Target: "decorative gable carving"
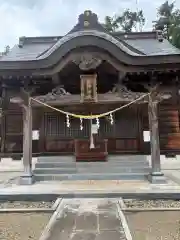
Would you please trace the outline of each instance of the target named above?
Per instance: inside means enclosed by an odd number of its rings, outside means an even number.
[[[89,10],[85,10],[83,14],[79,15],[78,22],[70,32],[70,33],[83,30],[87,30],[92,29],[105,32],[107,30],[99,23],[98,19],[97,14],[96,14]]]
[[[81,70],[86,71],[93,69],[96,69],[102,62],[102,60],[98,57],[95,56],[90,53],[84,53],[80,55],[74,60],[72,61],[77,65],[78,65]]]

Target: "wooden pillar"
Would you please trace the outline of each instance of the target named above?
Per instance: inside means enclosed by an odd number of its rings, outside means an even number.
[[[6,125],[5,114],[7,106],[7,90],[5,85],[3,83],[2,89],[2,93],[1,108],[2,109],[1,112],[1,154],[3,155],[5,153],[5,149],[6,135]]]
[[[29,96],[27,101],[23,101],[22,107],[23,113],[23,160],[24,172],[20,179],[20,184],[25,185],[29,185],[33,184],[34,180],[32,172],[32,109],[31,102]]]
[[[159,130],[158,127],[158,99],[157,101],[154,97],[154,100],[152,95],[149,95],[148,113],[149,117],[150,138],[151,150],[151,162],[152,166],[151,167],[151,171],[148,177],[149,181],[152,183],[166,183],[164,175],[161,171],[160,152]]]

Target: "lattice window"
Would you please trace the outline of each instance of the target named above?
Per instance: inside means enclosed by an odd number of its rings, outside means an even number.
[[[115,137],[120,138],[136,138],[138,135],[138,117],[137,115],[132,113],[130,114],[128,114],[116,113],[115,118]]]
[[[67,128],[66,123],[66,116],[62,115],[58,115],[46,114],[45,117],[45,135],[48,136],[52,136],[62,138],[86,138],[90,136],[90,132],[89,123],[87,120],[83,121],[83,129],[81,132],[80,127],[80,119],[70,118],[70,128]]]
[[[114,136],[115,132],[115,121],[113,125],[111,125],[109,120],[107,119],[109,118],[101,118],[100,121],[100,127],[98,132],[98,136],[101,138],[109,138]]]

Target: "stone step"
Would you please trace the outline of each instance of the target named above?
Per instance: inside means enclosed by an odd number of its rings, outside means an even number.
[[[112,168],[125,167],[147,167],[149,166],[148,162],[129,162],[122,161],[124,162],[112,162],[114,163],[108,162],[89,162],[73,163],[55,162],[37,163],[35,165],[36,168],[89,168],[93,167],[98,168],[109,168],[114,167]]]
[[[58,168],[37,168],[34,170],[34,174],[61,174],[65,173],[70,174],[76,174],[74,173],[81,174],[87,173],[89,174],[98,173],[102,174],[100,173],[147,173],[149,172],[149,168],[142,168],[136,167],[138,168],[132,168],[125,167],[121,168],[104,168],[100,169],[94,168]]]
[[[115,173],[105,173],[101,174],[97,173],[92,173],[94,174],[88,173],[90,174],[35,174],[35,180],[38,181],[56,181],[75,180],[143,180],[147,178],[147,174],[141,173],[123,173],[119,174]]]
[[[42,156],[37,158],[37,162],[41,163],[52,162],[60,162],[71,163],[75,162],[75,157],[73,156]]]
[[[67,162],[44,162],[46,163],[42,162],[38,162],[35,164],[35,168],[74,168],[76,167],[76,163],[74,161],[73,163]]]
[[[116,161],[125,160],[129,160],[136,161],[138,160],[145,161],[147,160],[147,156],[143,155],[108,155],[108,160],[110,161],[114,161],[118,160]]]
[[[35,174],[74,174],[72,173],[76,174],[77,172],[76,168],[35,168],[33,172]]]
[[[34,173],[36,181],[53,180],[119,180],[144,179],[146,174],[147,176],[149,172],[149,164],[145,156],[129,156],[109,156],[107,162],[76,162],[74,156],[64,156],[40,157],[36,163]]]
[[[113,156],[109,155],[108,158],[107,162],[115,163],[118,162],[146,162],[146,157],[140,155],[136,155],[132,156],[126,155],[120,156],[122,155],[117,156]],[[38,157],[37,162],[40,163],[54,162],[63,163],[72,163],[76,162],[76,160],[74,156],[41,156],[43,157]]]

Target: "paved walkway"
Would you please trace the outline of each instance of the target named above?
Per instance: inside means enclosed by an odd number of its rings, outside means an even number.
[[[120,206],[118,204],[118,200],[98,199],[70,199],[68,200],[62,200],[61,207],[52,224],[50,230],[44,239],[49,240],[57,240],[61,239],[72,240],[111,240],[127,240],[125,233],[124,226],[127,222],[121,220],[120,210]]]
[[[102,181],[96,180],[98,181],[65,181],[53,182],[55,181],[47,182],[36,182],[35,184],[28,186],[24,186],[10,183],[2,184],[0,187],[0,195],[8,195],[17,194],[15,195],[24,194],[55,194],[63,196],[73,196],[77,194],[100,194],[105,195],[110,193],[115,195],[118,194],[135,193],[139,194],[144,193],[175,193],[180,194],[180,185],[170,181],[166,184],[157,185],[151,184],[147,181],[114,181],[106,180]]]
[[[167,184],[161,185],[157,185],[151,184],[147,181],[134,181],[136,180],[128,181],[94,181],[70,181],[48,182],[37,182],[33,185],[29,186],[19,186],[17,183],[17,179],[21,174],[23,170],[22,161],[13,161],[10,159],[3,159],[0,163],[0,194],[35,194],[42,193],[46,194],[53,193],[57,194],[80,193],[108,193],[106,192],[123,193],[134,192],[139,193],[162,192],[175,192],[180,193],[180,156],[175,159],[162,159],[162,168],[164,172],[168,179]],[[37,159],[33,158],[33,168]]]

